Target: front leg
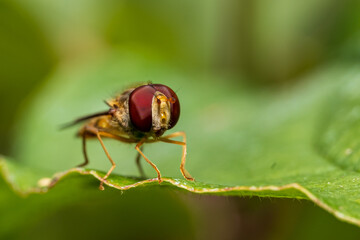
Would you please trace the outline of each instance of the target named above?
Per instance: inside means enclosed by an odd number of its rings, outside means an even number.
[[[157,140],[164,142],[175,144],[183,146],[182,157],[180,166],[180,170],[185,179],[192,181],[194,181],[194,179],[188,172],[185,168],[186,157],[187,151],[186,140],[186,136],[185,132],[175,132],[175,133],[162,137],[161,137]],[[174,138],[179,136],[182,136],[183,138],[183,142],[179,141],[172,140],[169,138]]]
[[[141,147],[147,139],[145,138],[144,138],[139,142],[138,142],[135,148],[142,157],[156,170],[158,176],[158,180],[160,184],[162,181],[161,174],[159,170],[156,165],[149,160],[140,149]]]
[[[138,152],[136,158],[136,162],[140,175],[142,178],[146,178],[145,174],[142,167],[140,160],[141,160],[141,156],[140,152]],[[143,146],[142,146],[139,148],[142,153],[143,151]]]

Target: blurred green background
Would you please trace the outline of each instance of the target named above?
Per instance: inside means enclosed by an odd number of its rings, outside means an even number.
[[[126,52],[136,57],[164,61],[171,67],[183,72],[206,76],[214,74],[224,76],[222,84],[237,88],[243,85],[250,89],[283,89],[293,84],[307,74],[330,62],[337,61],[359,62],[360,56],[360,2],[355,0],[338,1],[332,0],[309,0],[298,2],[288,0],[256,1],[237,0],[222,1],[218,0],[173,2],[169,1],[143,1],[139,0],[125,1],[107,0],[103,1],[89,0],[68,1],[22,0],[0,0],[0,108],[2,112],[0,122],[0,153],[9,156],[17,155],[13,142],[18,122],[27,120],[21,114],[23,108],[56,70],[65,66],[75,66],[113,51]],[[98,199],[92,197],[76,196],[84,202],[80,205],[65,204],[61,211],[44,208],[42,213],[32,213],[28,202],[42,202],[41,196],[32,196],[28,199],[21,199],[9,192],[0,202],[15,209],[13,213],[0,214],[0,225],[8,225],[4,239],[22,239],[32,235],[34,239],[47,239],[53,234],[59,239],[85,237],[90,239],[102,237],[152,239],[241,239],[326,239],[359,239],[360,231],[357,227],[340,222],[322,210],[314,207],[311,203],[288,200],[255,199],[243,199],[233,197],[197,196],[169,190],[165,192],[155,188],[150,191],[134,190],[121,196],[118,191],[110,190]],[[49,194],[46,201],[51,201],[57,193]],[[30,219],[19,219],[27,215]]]

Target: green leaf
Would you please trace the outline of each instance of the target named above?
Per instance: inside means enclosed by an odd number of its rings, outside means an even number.
[[[10,192],[0,178],[0,200],[1,224],[0,235],[2,239],[79,239],[83,238],[90,239],[103,237],[107,238],[119,235],[127,239],[131,239],[135,236],[142,238],[147,238],[174,239],[173,234],[176,239],[194,239],[194,229],[192,225],[191,214],[182,200],[169,191],[165,191],[157,185],[145,189],[137,188],[125,193],[110,189],[100,192],[97,188],[98,181],[90,176],[84,176],[77,174],[69,174],[57,183],[55,188],[45,194],[33,194],[21,198]],[[31,188],[36,185],[37,180],[32,171],[10,161],[6,165],[1,161],[1,171],[10,185],[14,187],[17,192],[23,195],[32,192],[44,193],[47,188]],[[163,221],[163,219],[171,219],[171,221]],[[161,230],[158,229],[161,222]],[[37,173],[39,177],[42,173]]]
[[[356,137],[359,116],[345,110],[356,108],[360,100],[356,96],[358,70],[354,67],[334,64],[323,68],[295,86],[281,90],[250,89],[222,76],[209,76],[192,72],[182,73],[161,62],[148,61],[119,51],[109,56],[105,56],[82,66],[64,66],[57,71],[31,102],[22,109],[17,128],[16,154],[15,159],[32,171],[46,172],[46,174],[37,174],[28,181],[26,175],[16,173],[17,167],[10,166],[5,175],[15,189],[21,192],[46,191],[58,181],[65,182],[79,175],[90,175],[99,179],[111,166],[97,141],[89,142],[90,169],[69,169],[83,162],[80,139],[74,138],[77,128],[59,132],[59,126],[83,115],[106,109],[102,101],[129,84],[150,80],[168,85],[177,91],[182,107],[182,117],[173,131],[186,131],[188,147],[187,169],[196,178],[194,183],[183,179],[179,171],[181,147],[163,143],[145,145],[145,154],[158,166],[165,180],[159,187],[174,187],[201,194],[277,197],[308,199],[343,220],[360,226],[360,193],[359,188],[360,174],[343,167],[337,161],[347,166],[355,166],[357,157],[340,159],[341,154],[348,154],[348,148],[352,148],[352,154],[357,154],[358,141]],[[118,166],[108,180],[107,185],[122,190],[159,185],[155,178],[156,174],[150,166],[144,165],[149,180],[140,180],[134,161],[136,154],[133,146],[109,140],[104,142]],[[92,188],[97,189],[99,181],[91,181]],[[53,180],[45,179],[58,171]],[[3,161],[2,171],[7,168]]]

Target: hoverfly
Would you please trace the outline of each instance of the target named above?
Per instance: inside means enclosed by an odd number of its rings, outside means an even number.
[[[119,95],[104,102],[109,106],[109,110],[80,118],[69,124],[72,125],[85,121],[87,121],[78,132],[77,136],[82,137],[82,143],[83,153],[85,161],[77,167],[83,167],[89,163],[86,147],[86,140],[92,138],[97,138],[112,166],[101,180],[99,188],[103,190],[103,184],[109,176],[116,166],[104,144],[102,138],[111,138],[126,143],[132,143],[136,144],[135,148],[138,153],[136,159],[136,163],[141,176],[144,177],[144,173],[140,161],[141,156],[155,169],[159,183],[162,182],[161,174],[157,166],[146,157],[143,152],[143,147],[144,143],[164,142],[183,146],[180,170],[185,179],[193,181],[195,179],[185,170],[186,152],[186,136],[185,132],[176,132],[163,137],[165,131],[174,127],[178,121],[180,114],[180,104],[176,94],[170,87],[160,84],[152,84],[150,83],[135,87],[126,90]],[[183,137],[183,141],[176,141],[171,139],[179,136]]]

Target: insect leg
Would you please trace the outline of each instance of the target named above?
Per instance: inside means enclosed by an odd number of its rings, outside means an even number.
[[[77,167],[81,167],[86,166],[89,162],[87,153],[86,148],[86,133],[83,133],[82,137],[82,141],[83,153],[85,161],[84,163],[78,165]]]
[[[192,181],[194,181],[194,179],[188,172],[185,168],[186,156],[187,153],[186,136],[185,132],[175,132],[175,133],[162,137],[161,137],[157,140],[173,144],[175,144],[183,146],[182,157],[180,166],[180,170],[185,179]],[[182,142],[180,141],[171,140],[170,138],[179,137],[177,136],[181,136],[183,137],[183,141]]]
[[[97,137],[100,142],[100,144],[101,144],[104,151],[110,161],[112,165],[112,167],[110,169],[102,179],[100,183],[99,189],[102,190],[104,190],[103,183],[108,177],[113,170],[115,169],[116,165],[114,161],[113,161],[104,144],[102,140],[100,134],[101,136],[101,132],[97,132]]]
[[[137,166],[139,171],[142,178],[143,178],[147,177],[145,175],[140,161],[141,157],[140,152],[137,153],[136,162]],[[142,147],[141,145],[140,150],[143,151],[143,146]]]
[[[158,176],[158,180],[160,184],[162,181],[160,172],[156,165],[149,160],[143,153],[140,148],[144,143],[146,140],[146,138],[144,138],[139,142],[138,142],[135,148],[144,159],[156,170]]]
[[[105,132],[100,132],[97,128],[89,126],[88,126],[84,129],[87,131],[91,133],[95,134],[99,141],[105,153],[112,165],[112,166],[108,172],[106,174],[101,180],[99,188],[100,190],[104,190],[103,184],[104,182],[108,177],[114,169],[116,166],[115,162],[113,161],[104,144],[102,140],[101,135],[107,136],[108,134]]]

